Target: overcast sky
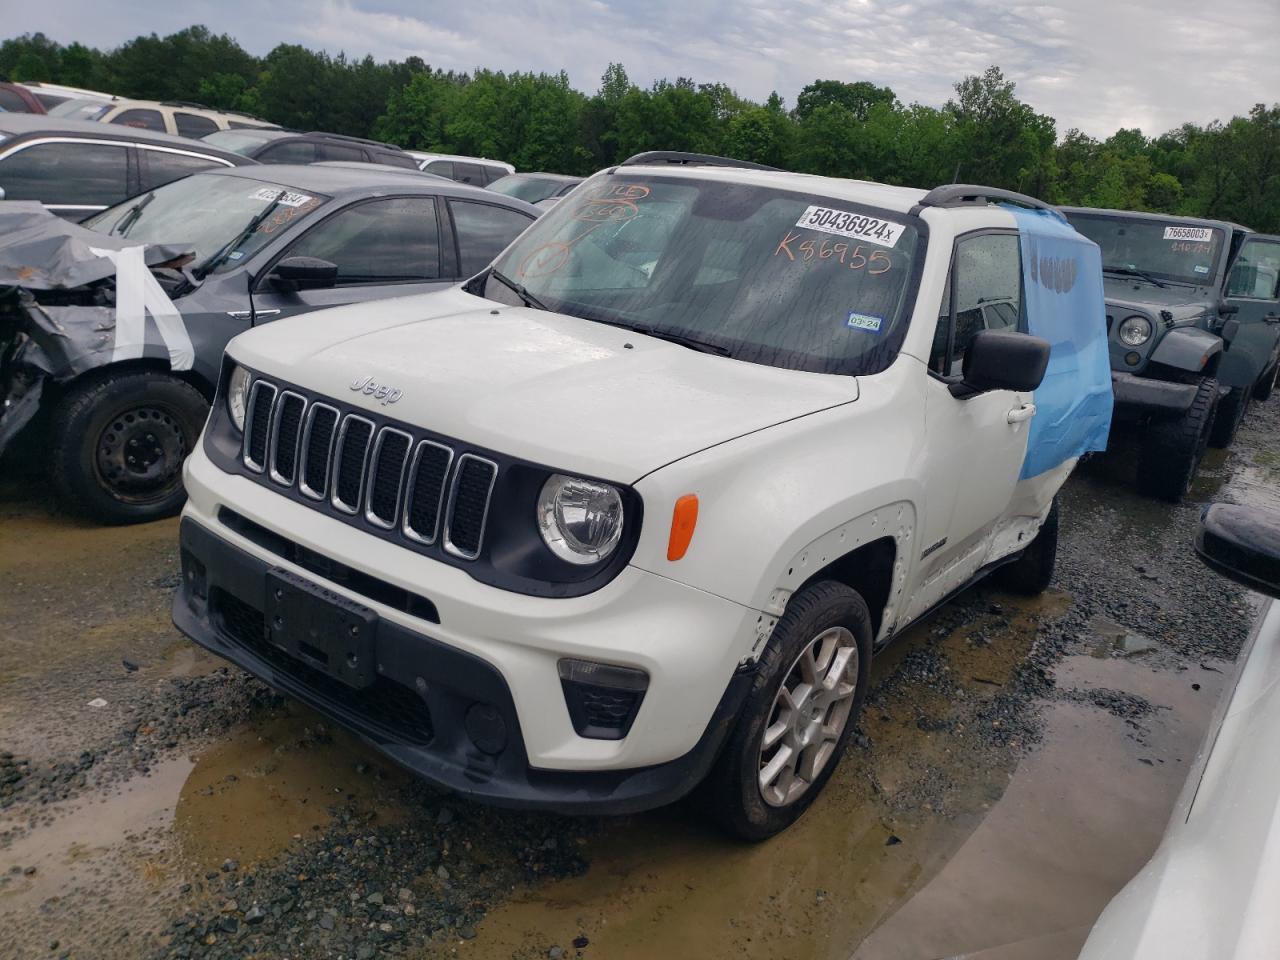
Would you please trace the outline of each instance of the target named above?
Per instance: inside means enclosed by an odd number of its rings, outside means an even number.
[[[1280,0],[1052,0],[1022,3],[1003,0],[535,0],[531,2],[436,2],[432,0],[114,0],[47,0],[36,2],[9,1],[0,26],[0,37],[41,30],[56,40],[111,47],[140,33],[168,34],[196,22],[230,34],[252,53],[263,54],[280,42],[381,59],[418,55],[434,66],[457,69],[567,70],[575,87],[593,93],[608,62],[623,62],[632,81],[645,86],[655,78],[689,76],[700,82],[724,81],[744,96],[761,101],[775,88],[792,106],[799,90],[812,79],[867,80],[892,87],[902,100],[941,105],[950,96],[952,83],[995,62],[1016,82],[1020,97],[1058,120],[1059,134],[1074,126],[1101,137],[1124,125],[1155,135],[1189,120],[1201,123],[1246,112],[1255,102],[1280,102]]]

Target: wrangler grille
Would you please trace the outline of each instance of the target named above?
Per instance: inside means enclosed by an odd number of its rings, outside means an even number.
[[[343,412],[329,402],[259,379],[251,390],[241,456],[247,468],[270,485],[298,490],[317,509],[337,513],[423,546],[441,542],[445,552],[466,561],[481,556],[498,466],[492,460],[470,453],[455,454],[453,447],[390,425],[379,425],[361,413]]]

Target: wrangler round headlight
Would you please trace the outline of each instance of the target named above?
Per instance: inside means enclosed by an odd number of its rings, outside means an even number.
[[[568,562],[581,565],[601,562],[612,554],[620,541],[624,516],[622,499],[618,490],[607,484],[562,475],[554,474],[543,485],[537,504],[537,519],[540,532],[549,549],[557,556]]]
[[[1119,327],[1119,338],[1126,345],[1135,347],[1145,343],[1151,337],[1152,329],[1150,322],[1146,318],[1139,316],[1132,316],[1125,319]]]
[[[227,407],[232,421],[237,430],[244,431],[248,394],[251,380],[249,371],[242,366],[236,365],[229,379],[227,395]]]

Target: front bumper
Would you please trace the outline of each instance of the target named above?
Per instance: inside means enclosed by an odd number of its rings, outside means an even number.
[[[1112,371],[1112,377],[1115,413],[1118,419],[1132,420],[1147,417],[1170,418],[1181,416],[1187,412],[1194,401],[1198,388],[1196,384],[1182,384],[1146,378],[1127,373]]]
[[[385,754],[432,782],[499,805],[588,813],[623,813],[664,805],[686,793],[705,775],[735,720],[754,674],[738,668],[738,635],[753,636],[754,611],[631,567],[607,587],[583,598],[552,599],[517,596],[477,583],[456,570],[352,530],[246,480],[220,472],[198,451],[188,462],[189,505],[181,529],[184,582],[174,601],[174,623],[192,639],[362,735]],[[359,692],[290,657],[262,639],[266,573],[273,568],[289,570],[378,612],[377,683]],[[638,667],[649,673],[651,682],[626,738],[601,741],[576,735],[555,666],[565,656]],[[228,524],[224,501],[238,514],[307,550],[351,561],[358,552],[363,574],[430,598],[436,623],[351,588],[351,579],[325,579],[245,537],[243,529]],[[504,732],[500,749],[480,749],[473,734],[476,708],[491,731],[495,722]],[[489,609],[477,612],[468,601],[481,597]]]

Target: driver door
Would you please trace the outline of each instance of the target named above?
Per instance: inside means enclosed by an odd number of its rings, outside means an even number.
[[[280,319],[322,308],[370,300],[424,293],[454,283],[455,271],[444,250],[452,248],[452,236],[442,223],[436,198],[429,196],[409,196],[377,199],[351,204],[309,227],[256,277],[251,294],[255,323]],[[271,279],[272,266],[283,258],[301,256],[333,262],[338,268],[336,284],[329,288],[294,291],[278,288]]]
[[[1280,237],[1250,234],[1245,239],[1229,271],[1224,291],[1226,303],[1239,309],[1227,319],[1227,330],[1235,327],[1236,331],[1221,362],[1218,379],[1227,387],[1250,387],[1276,363],[1280,349]]]

